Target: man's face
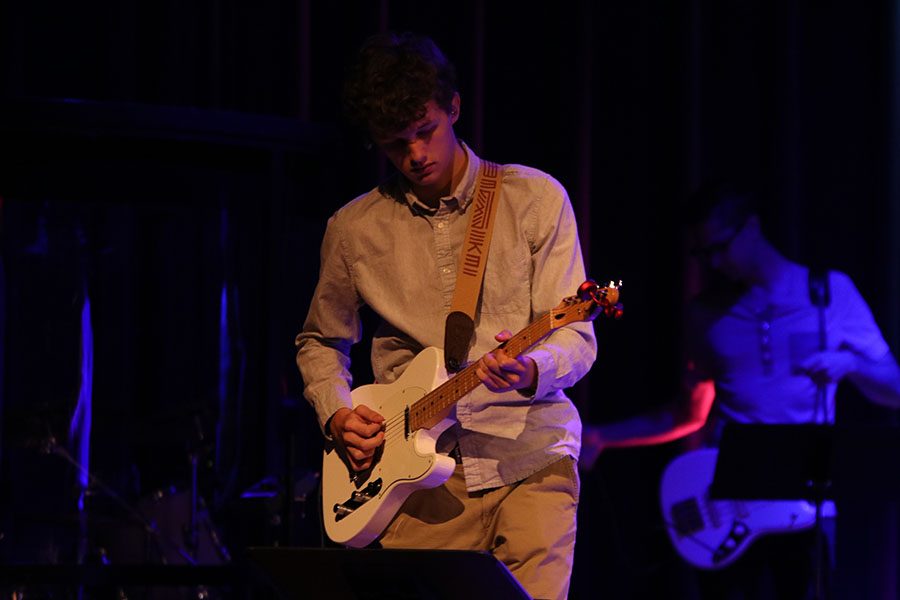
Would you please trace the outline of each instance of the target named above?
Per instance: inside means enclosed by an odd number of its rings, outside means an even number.
[[[698,226],[695,231],[695,244],[692,252],[706,266],[718,272],[735,281],[741,281],[748,275],[753,259],[753,250],[749,233],[751,218],[738,225],[726,224],[715,218],[710,219]]]
[[[377,138],[374,141],[398,170],[407,178],[417,196],[424,201],[429,201],[449,193],[454,169],[454,158],[460,149],[452,126],[458,117],[459,95],[453,98],[453,108],[450,115],[439,107],[433,99],[426,104],[426,113],[423,118],[411,124],[406,128],[391,135]]]

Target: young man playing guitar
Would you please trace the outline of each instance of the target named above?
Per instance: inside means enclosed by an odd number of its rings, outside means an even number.
[[[578,289],[585,275],[572,207],[563,186],[547,174],[521,165],[500,166],[500,190],[469,352],[481,385],[455,403],[454,423],[437,438],[436,452],[455,457],[455,466],[445,485],[412,493],[376,541],[384,548],[440,548],[490,551],[507,566],[528,593],[537,598],[565,598],[568,589],[575,538],[579,483],[574,464],[580,449],[581,424],[576,409],[563,392],[586,373],[595,359],[596,343],[591,323],[575,322],[555,330],[515,358],[497,346]],[[385,34],[367,40],[345,83],[345,104],[349,115],[398,170],[393,177],[339,209],[329,221],[322,245],[320,276],[303,330],[297,337],[297,362],[323,431],[339,450],[349,471],[365,474],[377,464],[392,435],[386,417],[370,406],[353,404],[350,390],[349,347],[360,339],[359,308],[365,303],[381,318],[372,342],[372,365],[377,384],[395,383],[422,349],[444,346],[446,320],[457,282],[459,261],[483,161],[454,134],[461,106],[453,67],[431,40],[418,36]],[[344,503],[335,503],[336,520],[357,509],[379,492],[380,478]]]
[[[711,282],[689,307],[686,332],[686,354],[683,398],[652,412],[619,422],[586,426],[583,465],[588,468],[602,448],[664,443],[702,429],[703,443],[716,447],[725,423],[801,424],[834,422],[836,384],[846,377],[872,401],[887,406],[900,407],[900,370],[866,304],[847,274],[833,271],[816,278],[808,268],[787,259],[765,238],[752,195],[740,189],[709,185],[694,195],[688,208],[693,251]],[[703,523],[678,526],[678,512],[705,505],[709,477],[694,506],[685,502],[669,504],[663,515],[677,548],[690,563],[705,569],[698,574],[704,598],[806,598],[807,588],[813,588],[814,511],[799,512],[788,501],[782,530],[808,529],[804,532],[768,537],[752,548],[749,543],[761,530],[774,530],[775,502],[755,503],[763,511],[755,515],[748,503],[734,503],[734,510],[702,509]],[[707,470],[706,458],[715,456],[714,450],[701,450],[691,458],[694,470]],[[668,470],[662,485],[663,505],[670,484],[693,484],[687,472],[670,481]],[[718,518],[705,522],[711,512]]]

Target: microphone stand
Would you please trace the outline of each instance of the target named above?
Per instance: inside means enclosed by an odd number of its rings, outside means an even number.
[[[815,538],[814,550],[815,588],[814,596],[816,600],[823,600],[825,584],[824,578],[826,565],[824,563],[825,540],[822,519],[823,506],[830,483],[827,479],[828,474],[824,471],[818,481],[810,482],[814,496],[815,508],[814,534]],[[817,307],[818,325],[818,338],[819,352],[827,351],[826,308],[830,302],[828,271],[826,270],[810,277],[810,294],[812,302]],[[816,401],[813,419],[815,424],[830,424],[827,396],[827,382],[816,382]]]

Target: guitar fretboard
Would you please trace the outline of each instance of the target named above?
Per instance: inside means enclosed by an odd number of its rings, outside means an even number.
[[[476,373],[477,361],[469,365],[447,381],[409,406],[408,432],[413,432],[420,428],[433,426],[434,419],[478,386],[481,382]],[[557,327],[555,321],[567,316],[572,310],[580,314],[579,318],[570,320],[583,320],[594,304],[590,302],[580,302],[561,311],[554,310],[538,318],[502,345],[508,355],[515,358],[535,344]]]

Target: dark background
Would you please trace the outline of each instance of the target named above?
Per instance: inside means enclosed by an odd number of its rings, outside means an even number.
[[[598,280],[623,279],[624,321],[597,324],[600,354],[592,373],[572,391],[585,421],[609,421],[662,403],[678,391],[682,303],[694,288],[678,225],[684,195],[709,177],[750,181],[763,195],[762,211],[772,238],[790,258],[840,269],[853,276],[893,349],[900,347],[900,5],[896,2],[706,1],[513,3],[468,0],[455,3],[177,0],[72,3],[4,0],[0,7],[0,232],[0,375],[3,529],[0,554],[4,561],[64,561],[76,554],[74,468],[58,455],[41,453],[50,437],[73,453],[77,444],[69,429],[82,384],[82,309],[88,299],[93,340],[91,470],[115,495],[95,485],[86,505],[100,538],[116,539],[125,504],[139,504],[163,488],[174,500],[191,487],[191,457],[197,457],[198,486],[226,545],[320,543],[313,492],[321,441],[293,359],[293,337],[301,327],[318,271],[318,247],[326,219],[335,209],[375,184],[388,167],[340,125],[339,93],[344,65],[365,37],[382,29],[411,30],[432,36],[458,68],[462,101],[458,134],[486,159],[535,165],[566,185],[577,213],[589,273]],[[690,596],[662,528],[656,498],[659,474],[679,444],[608,452],[584,479],[573,597],[627,597]],[[864,597],[894,597],[898,583],[879,566],[897,563],[896,505],[872,514],[871,555],[858,555]],[[870,407],[843,391],[838,417],[863,422],[895,422],[897,415]],[[355,353],[357,384],[367,380],[365,347]],[[273,497],[248,499],[241,494],[261,481]],[[301,501],[286,505],[277,490],[296,485]]]

